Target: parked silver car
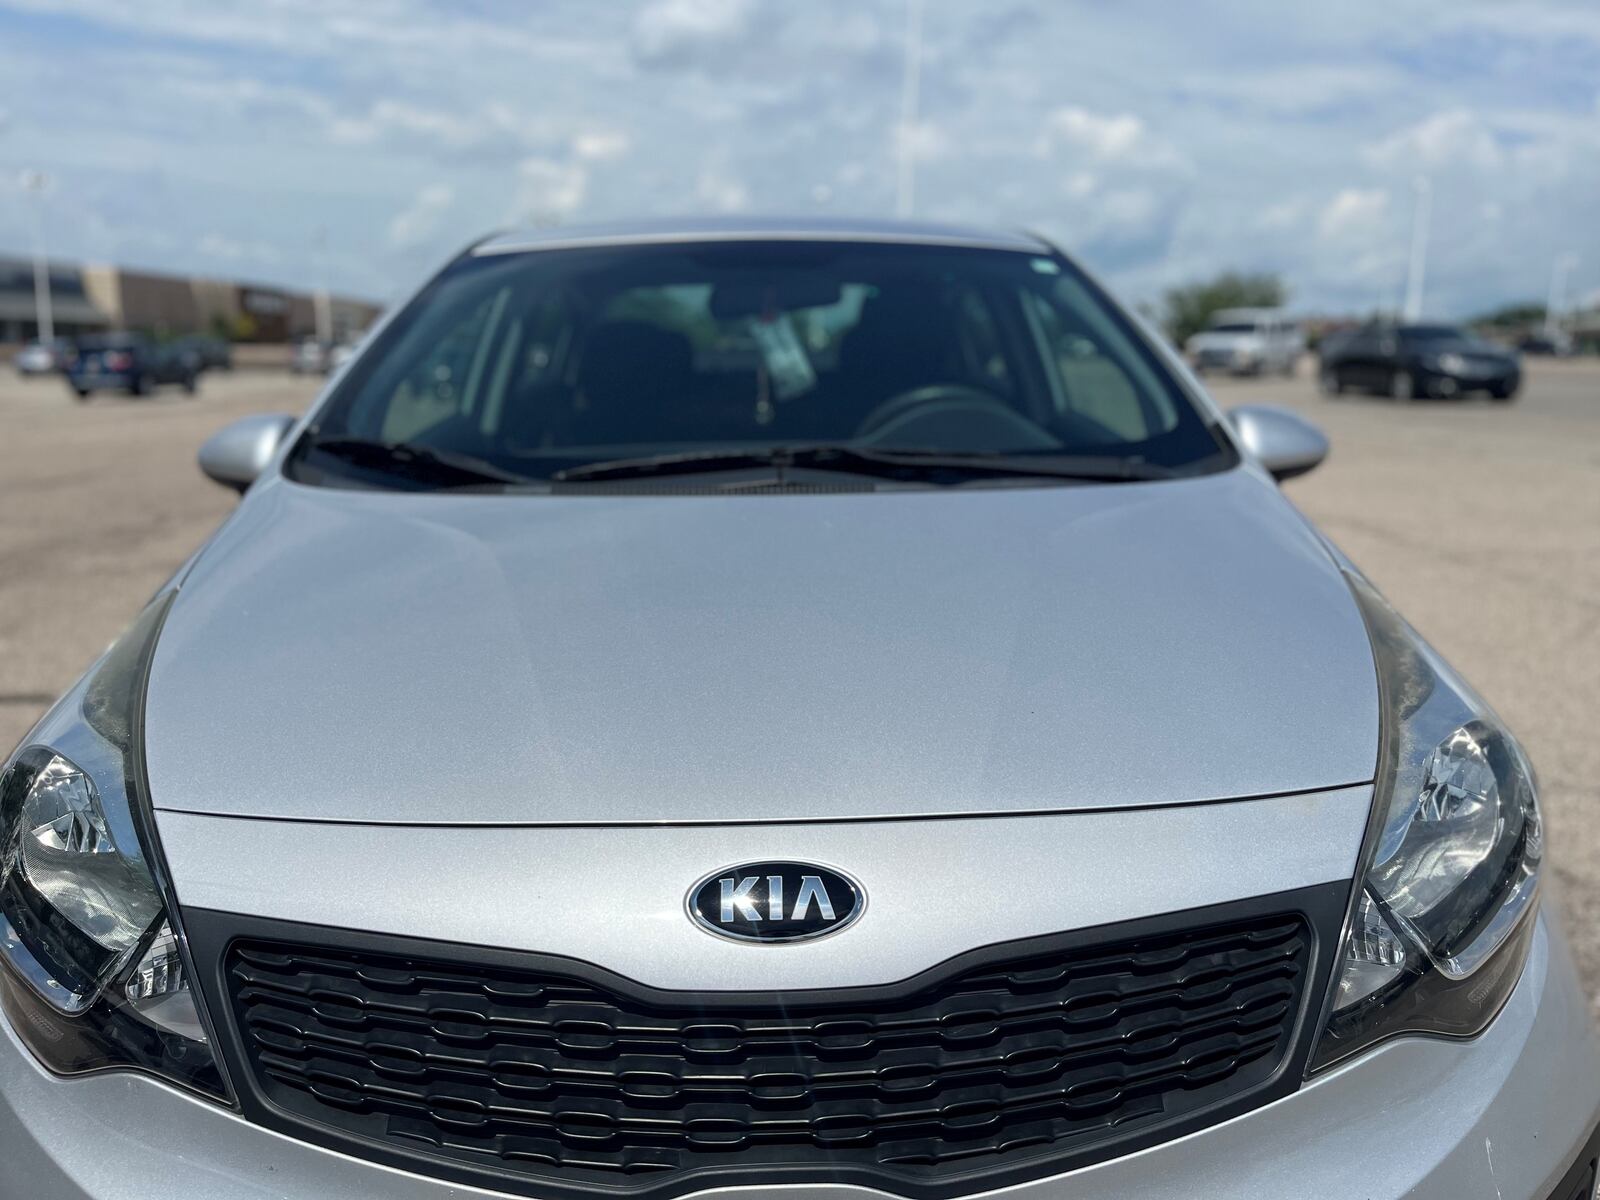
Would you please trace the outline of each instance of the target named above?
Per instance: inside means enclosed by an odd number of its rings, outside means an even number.
[[[1220,370],[1236,375],[1256,375],[1267,374],[1292,375],[1307,345],[1300,323],[1280,308],[1238,308],[1221,310],[1215,314],[1205,329],[1189,338],[1185,345],[1186,356],[1197,371]]]
[[[1541,905],[1545,851],[1534,772],[1503,723],[1276,489],[1327,451],[1319,433],[1282,409],[1217,411],[1181,363],[1057,249],[1032,237],[921,225],[745,223],[516,234],[486,240],[450,264],[373,334],[304,419],[250,417],[207,443],[201,465],[245,494],[236,512],[23,742],[0,778],[0,1194],[32,1200],[688,1196],[939,1197],[1402,1197],[1577,1200],[1593,1191],[1600,1052],[1552,905]]]

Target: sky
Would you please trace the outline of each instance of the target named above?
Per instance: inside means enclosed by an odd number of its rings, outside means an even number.
[[[1568,299],[1600,291],[1600,1],[1344,0],[1334,4],[1102,0],[925,0],[917,121],[899,120],[908,0],[237,0],[0,0],[0,254],[30,248],[35,199],[17,183],[24,167],[48,173],[41,214],[47,246],[62,257],[396,298],[474,237],[509,226],[685,213],[892,214],[898,148],[915,160],[914,215],[1042,230],[1133,301],[1156,301],[1164,288],[1229,268],[1279,273],[1302,312],[1362,312],[1399,305],[1419,177],[1432,193],[1425,308],[1438,317],[1468,316],[1507,301],[1544,300],[1557,260],[1567,261]]]

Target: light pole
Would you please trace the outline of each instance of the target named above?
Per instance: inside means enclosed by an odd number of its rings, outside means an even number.
[[[896,215],[909,218],[914,208],[914,190],[915,154],[914,137],[920,98],[922,24],[924,0],[907,0],[907,20],[897,145]]]
[[[1426,175],[1418,174],[1414,182],[1415,200],[1403,316],[1406,321],[1417,321],[1422,315],[1428,233],[1431,214],[1431,183]]]
[[[40,341],[49,346],[55,339],[47,254],[45,247],[43,218],[44,196],[51,182],[48,175],[36,169],[27,169],[22,172],[20,181],[23,190],[33,194],[33,263],[37,334]]]
[[[313,234],[313,246],[315,262],[314,273],[313,308],[315,335],[318,343],[325,346],[330,345],[333,339],[331,299],[326,283],[326,262],[327,232],[326,227],[319,226]]]
[[[1568,273],[1578,263],[1577,255],[1570,253],[1557,254],[1553,262],[1545,315],[1545,332],[1552,337],[1559,331],[1559,314],[1564,305],[1565,292]]]

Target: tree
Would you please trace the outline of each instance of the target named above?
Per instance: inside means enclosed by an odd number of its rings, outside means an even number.
[[[1163,323],[1170,337],[1180,346],[1191,336],[1205,328],[1214,314],[1223,309],[1253,307],[1271,308],[1283,306],[1287,298],[1287,291],[1279,277],[1269,273],[1241,273],[1228,271],[1209,279],[1168,289],[1163,296]]]
[[[1468,322],[1473,325],[1496,326],[1535,326],[1543,324],[1545,320],[1545,304],[1538,302],[1523,302],[1503,305],[1479,316]]]

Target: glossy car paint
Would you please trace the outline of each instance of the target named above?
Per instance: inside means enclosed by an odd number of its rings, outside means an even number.
[[[652,987],[686,990],[769,990],[873,985],[901,980],[962,952],[1000,941],[1111,923],[1350,878],[1369,805],[1370,786],[1221,804],[1003,818],[687,826],[476,828],[324,824],[159,814],[160,835],[184,905],[429,939],[539,951],[592,961]],[[844,934],[778,948],[711,937],[684,915],[685,894],[709,869],[758,858],[813,861],[849,871],[869,896],[863,917]],[[1267,853],[1240,853],[1243,846],[1271,847]]]
[[[148,696],[147,758],[153,798],[161,810],[367,822],[524,823],[790,820],[1103,809],[1277,794],[1370,781],[1376,756],[1377,692],[1366,631],[1342,577],[1305,522],[1258,473],[1242,470],[1158,483],[813,496],[526,497],[367,493],[263,479],[186,578],[156,652]]]

